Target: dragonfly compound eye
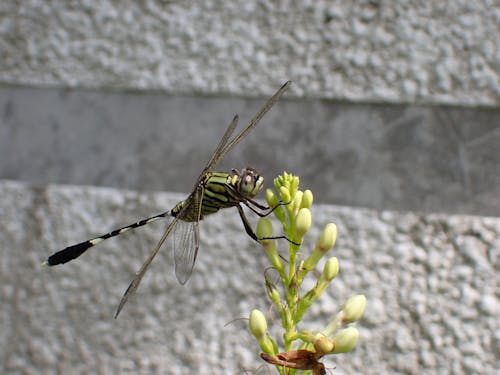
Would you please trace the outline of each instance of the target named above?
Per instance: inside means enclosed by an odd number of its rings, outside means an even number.
[[[242,194],[250,198],[254,197],[261,189],[263,185],[263,177],[259,176],[254,170],[250,168],[245,168],[242,172],[239,183],[239,189]]]
[[[263,185],[263,177],[255,173],[249,173],[244,176],[241,182],[240,188],[242,192],[246,195],[250,197],[253,197],[262,189]]]

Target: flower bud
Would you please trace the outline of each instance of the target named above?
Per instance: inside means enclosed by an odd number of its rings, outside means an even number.
[[[301,208],[301,204],[303,193],[302,191],[297,191],[294,196],[294,198],[292,204],[292,208],[295,213]]]
[[[268,204],[271,208],[276,206],[279,205],[279,201],[278,197],[274,194],[273,190],[269,189],[266,189],[266,200]]]
[[[277,191],[279,191],[281,186],[283,186],[283,177],[284,176],[280,175],[278,177],[274,179],[274,186]]]
[[[364,313],[366,306],[366,297],[363,295],[356,295],[349,298],[344,304],[342,309],[343,315],[343,322],[347,323],[351,323],[360,320]]]
[[[270,336],[266,334],[263,338],[263,339],[259,341],[259,344],[262,351],[271,355],[275,355],[277,351],[277,346],[276,344]]]
[[[285,212],[281,206],[281,203],[278,198],[276,194],[271,189],[267,189],[266,192],[266,199],[268,204],[276,218],[281,222],[286,222],[286,217]]]
[[[296,225],[295,230],[296,228],[297,237],[301,239],[310,228],[312,224],[312,222],[311,211],[307,208],[301,208],[297,214],[296,219]]]
[[[300,181],[299,177],[292,174],[289,174],[290,185],[289,189],[292,195],[293,195],[297,192],[300,182]]]
[[[337,236],[337,228],[335,224],[331,223],[330,223],[325,226],[325,227],[317,244],[319,248],[319,250],[325,253],[334,246]]]
[[[256,231],[257,238],[262,239],[260,238],[264,239],[269,238],[273,236],[273,228],[272,223],[267,217],[263,217],[258,220]]]
[[[280,303],[280,295],[279,291],[276,287],[270,280],[267,276],[265,279],[266,289],[266,290],[271,301],[276,304],[276,305]]]
[[[313,200],[313,193],[311,192],[312,191],[308,189],[303,192],[302,199],[300,207],[303,208],[309,208],[312,206]]]
[[[290,203],[291,199],[290,193],[288,189],[286,187],[282,186],[279,189],[279,191],[282,201],[287,204]]]
[[[338,332],[333,336],[334,348],[332,353],[336,354],[341,353],[345,353],[349,352],[354,349],[359,338],[359,331],[354,327],[349,327]]]
[[[266,334],[267,330],[267,324],[266,319],[264,315],[260,310],[255,309],[251,311],[249,321],[249,328],[251,332],[256,338],[259,342],[263,340]]]
[[[322,279],[323,277],[326,281],[330,281],[338,275],[339,269],[339,262],[337,258],[335,257],[331,257],[326,261],[322,274]]]

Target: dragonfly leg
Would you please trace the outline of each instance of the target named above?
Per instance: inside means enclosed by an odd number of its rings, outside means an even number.
[[[259,241],[259,239],[251,227],[245,214],[241,205],[237,204],[236,206],[238,210],[240,216],[242,220],[245,230],[249,236],[257,242]]]
[[[289,202],[285,203],[280,201],[277,205],[271,208],[271,207],[259,204],[259,203],[251,199],[244,199],[246,200],[242,201],[246,206],[259,216],[261,217],[265,217],[272,213],[276,209],[281,206],[285,206],[291,203]],[[266,212],[260,212],[252,206],[254,206],[263,211],[268,211]]]
[[[280,236],[276,236],[260,238],[258,237],[251,227],[241,205],[236,205],[240,216],[244,225],[245,230],[249,236],[257,242],[263,240],[284,239],[291,243],[295,245],[300,246],[300,244],[294,242],[284,235]]]
[[[291,203],[291,201],[286,203],[281,201],[275,206],[271,208],[270,206],[263,205],[252,199],[244,195],[234,187],[229,184],[225,184],[225,188],[240,202],[244,203],[248,208],[261,217],[265,217],[272,213],[274,210],[280,206],[285,206]],[[265,211],[267,212],[260,212]]]

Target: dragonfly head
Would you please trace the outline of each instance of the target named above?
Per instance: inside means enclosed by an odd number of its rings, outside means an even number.
[[[235,169],[232,170],[233,174],[233,183],[236,187],[239,192],[244,196],[248,198],[252,198],[257,195],[262,188],[263,187],[264,179],[263,177],[259,175],[255,169],[247,167],[239,171]]]

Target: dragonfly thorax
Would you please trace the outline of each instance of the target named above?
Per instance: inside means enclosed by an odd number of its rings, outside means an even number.
[[[257,173],[255,169],[251,168],[245,168],[240,171],[233,169],[231,174],[220,172],[208,172],[196,190],[185,200],[178,203],[171,211],[171,215],[187,222],[193,222],[201,220],[206,216],[214,213],[224,208],[233,207],[241,203],[254,198],[263,186],[264,178]]]

